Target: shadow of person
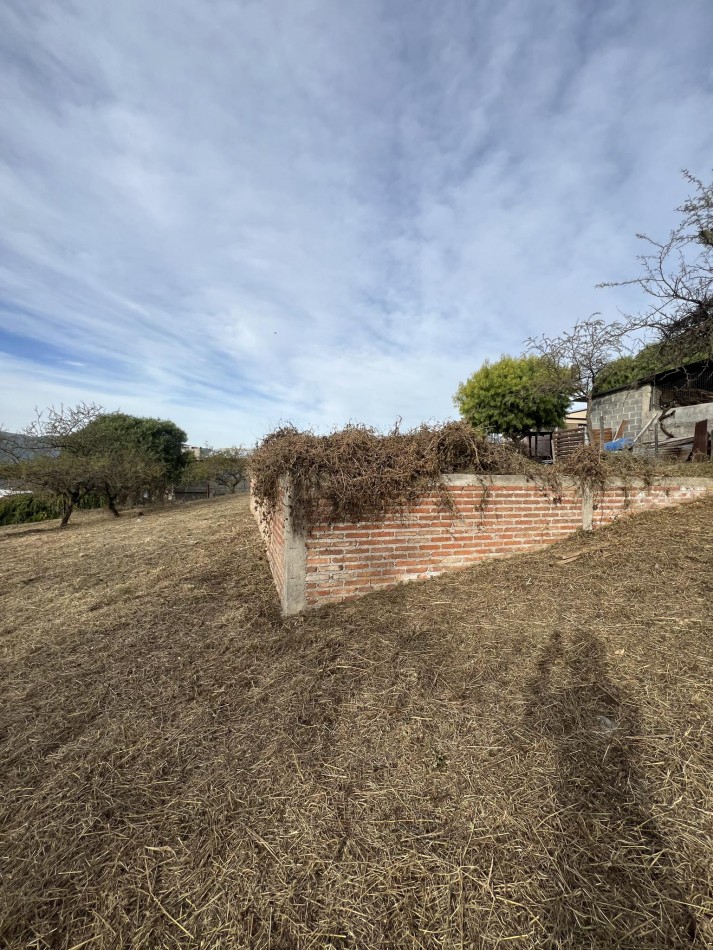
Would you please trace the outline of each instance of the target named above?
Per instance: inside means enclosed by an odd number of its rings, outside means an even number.
[[[558,842],[551,884],[554,896],[543,905],[541,918],[548,936],[542,946],[550,950],[570,948],[615,948],[629,950],[698,946],[695,919],[688,906],[668,849],[648,802],[647,789],[636,741],[642,733],[639,712],[609,679],[604,650],[592,632],[582,631],[565,644],[555,631],[537,662],[537,673],[527,688],[526,724],[552,741],[557,763],[555,832]]]

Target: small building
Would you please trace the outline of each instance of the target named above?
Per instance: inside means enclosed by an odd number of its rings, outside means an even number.
[[[192,455],[199,460],[205,457],[210,454],[205,447],[183,444],[183,451]]]
[[[584,409],[574,410],[568,412],[565,417],[564,429],[586,429],[587,423],[587,410],[585,407]]]
[[[626,422],[626,430],[621,434],[633,439],[641,437],[644,444],[654,440],[654,426],[661,430],[663,441],[693,439],[696,422],[708,420],[708,433],[713,426],[713,360],[704,360],[684,365],[680,368],[662,371],[648,378],[596,394],[592,404],[592,425],[595,430],[610,429],[615,433],[620,432],[622,424]]]

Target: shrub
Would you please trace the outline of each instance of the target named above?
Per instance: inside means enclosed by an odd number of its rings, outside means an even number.
[[[571,380],[567,372],[552,366],[544,358],[532,355],[516,358],[505,356],[493,364],[488,361],[465,382],[458,387],[454,401],[463,418],[479,429],[496,432],[512,438],[519,438],[527,432],[552,429],[562,424],[571,400]]]
[[[11,494],[0,498],[0,526],[39,522],[61,518],[63,511],[63,506],[60,499],[46,497],[33,492]],[[82,501],[78,507],[85,509],[90,509],[100,507],[102,502],[100,496],[88,495]]]

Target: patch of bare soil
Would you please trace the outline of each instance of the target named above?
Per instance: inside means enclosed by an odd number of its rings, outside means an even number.
[[[0,530],[0,946],[44,948],[457,948],[681,948],[713,946],[711,673],[713,580],[713,499],[643,515],[537,553],[488,564],[285,621],[280,616],[261,542],[244,498],[228,498],[114,521],[98,513],[81,513],[64,533],[49,525]]]

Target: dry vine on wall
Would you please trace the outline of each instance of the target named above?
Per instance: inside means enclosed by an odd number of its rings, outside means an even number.
[[[603,455],[594,447],[584,447],[560,465],[546,466],[528,460],[513,443],[493,443],[463,421],[402,431],[397,427],[384,435],[367,426],[352,425],[324,436],[302,431],[286,426],[268,435],[254,452],[251,463],[252,491],[268,517],[280,502],[285,481],[289,481],[291,514],[295,530],[306,531],[317,522],[333,523],[378,520],[391,513],[407,513],[425,493],[436,492],[444,508],[456,515],[455,505],[442,476],[467,472],[479,478],[483,486],[483,508],[487,505],[491,475],[519,475],[538,485],[553,501],[562,496],[562,476],[572,479],[578,490],[601,494],[611,478],[623,482],[626,490],[636,479],[652,485],[655,476],[651,463],[627,454]]]

